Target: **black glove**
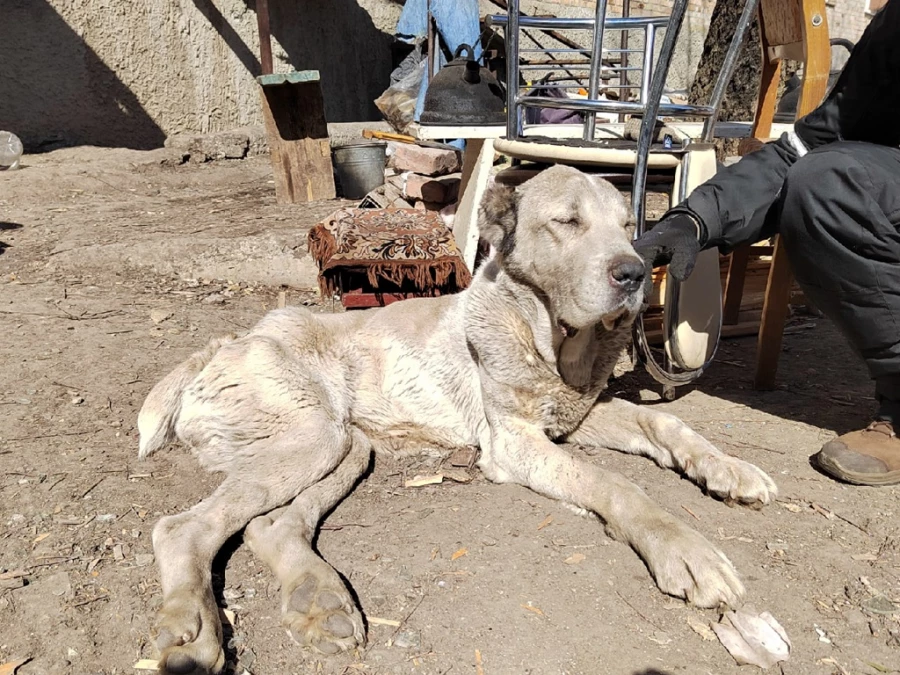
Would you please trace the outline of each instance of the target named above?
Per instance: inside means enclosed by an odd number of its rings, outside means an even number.
[[[676,280],[683,281],[689,277],[694,267],[697,256],[701,249],[701,244],[698,239],[698,225],[692,217],[682,212],[676,212],[665,216],[652,229],[633,242],[636,252],[644,259],[647,271],[645,278],[648,285],[648,294],[652,288],[652,268],[668,264],[668,271]]]

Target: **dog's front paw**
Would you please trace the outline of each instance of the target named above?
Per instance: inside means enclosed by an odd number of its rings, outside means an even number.
[[[706,456],[696,468],[703,485],[709,493],[729,503],[736,503],[759,508],[768,504],[774,500],[777,495],[777,487],[772,479],[763,471],[756,466],[740,459],[726,455],[719,454]]]
[[[638,548],[658,586],[663,592],[686,600],[699,607],[716,607],[723,605],[734,608],[740,606],[745,592],[744,588],[728,558],[699,533],[677,520],[672,518],[654,528],[653,532],[648,533],[647,544]]]

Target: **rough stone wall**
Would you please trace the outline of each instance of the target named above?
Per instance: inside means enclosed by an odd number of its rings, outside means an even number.
[[[859,38],[873,15],[868,9],[869,5],[880,7],[883,3],[873,2],[865,0],[826,0],[826,13],[831,37],[838,37],[848,39],[855,43]],[[848,55],[846,51],[840,48],[832,48],[832,64],[834,68],[841,68],[845,63]]]
[[[161,146],[166,136],[177,133],[217,131],[260,122],[259,94],[254,78],[260,72],[254,0],[4,0],[0,34],[0,127],[17,132],[31,149],[50,142],[150,148]],[[316,69],[321,72],[329,122],[380,119],[372,101],[387,87],[391,65],[391,37],[401,6],[388,0],[269,0],[276,71]]]
[[[254,78],[260,72],[254,0],[3,0],[3,18],[0,25],[0,127],[17,132],[31,150],[50,144],[87,144],[146,148],[159,147],[169,134],[211,132],[260,123],[258,91]],[[403,0],[269,0],[276,71],[318,69],[322,75],[328,122],[342,122],[380,119],[372,101],[387,87],[391,65],[391,39]],[[668,83],[671,90],[686,91],[694,78],[715,0],[691,0]],[[881,0],[829,0],[828,17],[833,35],[856,40],[872,15],[865,8]],[[522,0],[524,12],[574,16],[591,16],[594,0]],[[633,15],[668,15],[672,0],[632,0]],[[610,0],[610,13],[621,14],[622,0]],[[500,11],[482,0],[482,13]],[[843,63],[842,50],[834,49],[836,66]]]

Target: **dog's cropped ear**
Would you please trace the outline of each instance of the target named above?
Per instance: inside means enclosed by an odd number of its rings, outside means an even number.
[[[494,249],[503,254],[509,254],[514,244],[514,233],[516,224],[518,196],[514,187],[494,183],[486,192],[479,209],[478,224],[480,236],[491,244]]]

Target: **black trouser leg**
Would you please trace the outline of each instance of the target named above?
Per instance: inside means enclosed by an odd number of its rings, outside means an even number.
[[[770,225],[782,235],[794,274],[805,293],[838,327],[865,362],[871,376],[876,382],[876,392],[882,403],[880,415],[900,422],[900,230],[900,149],[860,142],[837,142],[813,150],[796,162],[789,171],[780,196],[768,216]]]

